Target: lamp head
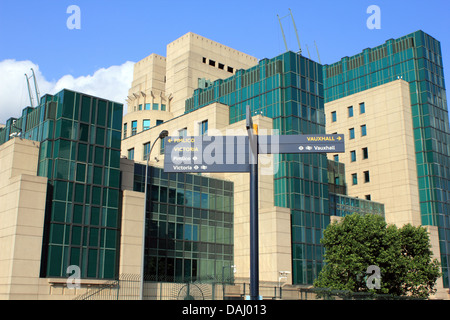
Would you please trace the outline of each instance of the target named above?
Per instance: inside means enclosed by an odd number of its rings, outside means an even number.
[[[162,139],[163,139],[169,135],[167,134],[169,134],[167,130],[163,130],[159,135],[159,138]]]

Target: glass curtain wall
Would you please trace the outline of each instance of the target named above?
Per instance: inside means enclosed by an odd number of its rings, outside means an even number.
[[[190,174],[180,173],[165,173],[163,169],[149,166],[148,187],[148,209],[146,213],[145,271],[146,279],[156,281],[178,282],[201,281],[221,281],[223,276],[226,280],[232,278],[233,252],[233,192],[234,188],[232,182]],[[145,165],[135,164],[134,190],[144,192],[145,182]]]
[[[326,103],[397,79],[402,79],[409,82],[413,123],[413,130],[415,145],[421,216],[423,225],[429,225],[438,226],[442,266],[444,275],[443,279],[445,288],[449,286],[450,241],[450,135],[447,102],[440,42],[422,31],[418,31],[396,39],[391,39],[382,45],[370,49],[366,49],[354,56],[344,58],[340,61],[330,65],[325,65],[323,71]],[[371,106],[364,106],[366,110]]]
[[[230,124],[245,119],[246,105],[250,106],[253,114],[260,114],[272,118],[274,129],[278,129],[280,134],[325,134],[325,127],[322,65],[293,52],[287,52],[274,58],[261,60],[258,65],[246,70],[238,70],[234,76],[216,81],[206,88],[195,90],[194,95],[186,101],[186,113],[215,102],[219,102],[230,106]],[[325,154],[285,154],[274,156],[279,163],[279,170],[274,175],[275,205],[292,209],[293,284],[311,284],[322,268],[323,262],[323,248],[320,243],[323,230],[329,223],[330,218],[329,213],[327,159]]]

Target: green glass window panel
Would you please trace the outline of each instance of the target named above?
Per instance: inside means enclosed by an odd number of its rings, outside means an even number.
[[[110,248],[116,248],[117,238],[117,232],[116,230],[106,229],[105,232],[105,247]]]
[[[81,205],[74,204],[73,209],[73,220],[72,218],[73,223],[80,224],[82,223],[83,217],[83,206]]]
[[[117,208],[118,206],[119,191],[115,189],[108,189],[108,206],[113,208]]]
[[[77,161],[86,162],[87,158],[87,145],[82,143],[79,143],[78,146],[77,159],[76,159]]]
[[[93,175],[93,183],[98,185],[102,185],[103,173],[103,169],[102,167],[94,166]]]
[[[49,242],[53,244],[63,244],[64,230],[64,225],[62,224],[57,224],[53,223],[50,225],[50,229]]]
[[[72,123],[74,123],[70,120],[65,119],[61,119],[57,121],[57,127],[60,126],[61,126],[60,131],[60,137],[70,139],[72,139]]]
[[[89,125],[81,123],[79,125],[79,140],[84,142],[88,142],[89,136]]]
[[[98,109],[97,124],[101,126],[105,126],[106,122],[107,114],[106,101],[102,100],[99,100],[98,103]]]
[[[105,143],[105,129],[103,128],[97,127],[96,132],[96,144],[100,145],[104,145]]]
[[[65,201],[67,198],[67,182],[63,181],[55,180],[54,185],[54,199],[59,200]]]
[[[120,131],[121,131],[123,112],[123,104],[113,103],[113,123],[112,129],[114,129]]]
[[[94,187],[96,186],[92,187],[92,198],[91,203],[93,204],[100,205],[101,203],[101,188],[99,187]]]
[[[120,186],[120,171],[121,170],[111,169],[109,171],[109,184],[107,184],[111,187],[119,188]]]
[[[121,133],[120,131],[112,130],[111,133],[111,148],[118,149],[122,148],[121,147]]]
[[[158,106],[159,107],[158,103],[153,103],[152,109],[154,110],[158,110]]]
[[[81,251],[80,248],[72,247],[70,253],[70,262],[69,260],[70,265],[80,265],[80,255]]]
[[[84,203],[84,199],[85,185],[81,184],[75,184],[75,194],[74,201],[80,203]]]
[[[53,201],[52,212],[52,221],[61,222],[65,222],[66,210],[66,204],[65,202]]]
[[[82,97],[81,106],[81,112],[80,121],[87,122],[87,123],[90,122],[91,106],[91,98],[86,96],[84,96]]]
[[[74,102],[74,93],[70,91],[64,91],[63,104],[62,117],[63,117],[71,119],[73,118]]]
[[[115,267],[116,263],[115,261],[116,259],[115,254],[115,250],[105,250],[104,261],[103,266],[104,264],[104,277],[107,278],[113,278],[115,275]]]
[[[100,147],[95,147],[95,151],[94,162],[96,164],[103,165],[104,157],[104,148]]]
[[[118,217],[118,213],[117,209],[113,209],[109,208],[107,212],[106,226],[109,227],[113,227],[113,228],[117,227]]]
[[[81,163],[77,163],[76,170],[76,181],[81,182],[85,182],[86,176],[86,164]]]
[[[161,109],[162,111],[166,111],[166,105],[165,104],[161,104]]]
[[[88,260],[87,277],[96,277],[97,275],[98,255],[98,249],[89,249],[88,252]]]
[[[69,168],[69,161],[60,159],[56,159],[58,160],[55,160],[55,178],[59,179],[63,179],[68,180]]]
[[[120,168],[120,150],[111,150],[110,155],[110,167],[115,168]]]
[[[95,206],[91,207],[90,224],[91,225],[98,226],[100,223],[100,208],[98,207],[93,207]]]
[[[72,226],[72,238],[71,243],[73,246],[77,246],[81,245],[81,227],[79,226]]]
[[[89,228],[89,246],[96,247],[100,246],[99,245],[99,229],[97,228]]]
[[[62,264],[63,248],[62,246],[54,245],[49,245],[48,262],[48,273],[46,273],[50,276],[61,276]]]

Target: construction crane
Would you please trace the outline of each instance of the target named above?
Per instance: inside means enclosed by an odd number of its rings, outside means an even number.
[[[29,79],[33,78],[34,86],[35,86],[36,100],[36,106],[39,105],[39,101],[40,95],[39,90],[37,84],[36,77],[33,68],[31,68],[32,74],[29,78],[27,74],[25,74],[25,75],[27,83],[29,97],[30,101],[30,105],[32,108],[34,107],[30,84]]]
[[[299,54],[303,53],[302,52],[299,38],[297,29],[295,23],[292,13],[291,9],[289,7],[289,15],[287,15],[281,18],[280,17],[277,13],[277,16],[279,21],[282,34],[284,42],[286,49],[286,51],[289,51],[286,40],[282,24],[281,19],[283,19],[287,17],[287,16],[291,16],[292,20],[292,21],[296,35],[297,40],[299,47]]]

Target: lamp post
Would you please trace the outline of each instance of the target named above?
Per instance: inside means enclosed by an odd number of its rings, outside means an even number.
[[[159,139],[163,139],[168,136],[168,131],[166,130],[162,130],[164,131],[161,131],[158,137],[153,143],[147,155],[145,171],[145,175],[144,198],[144,212],[143,225],[142,242],[142,246],[141,269],[141,283],[140,300],[143,300],[144,284],[144,272],[145,252],[145,248],[146,222],[147,200],[147,194],[148,190],[147,186],[148,180],[148,168],[150,156],[152,150],[154,146]]]

